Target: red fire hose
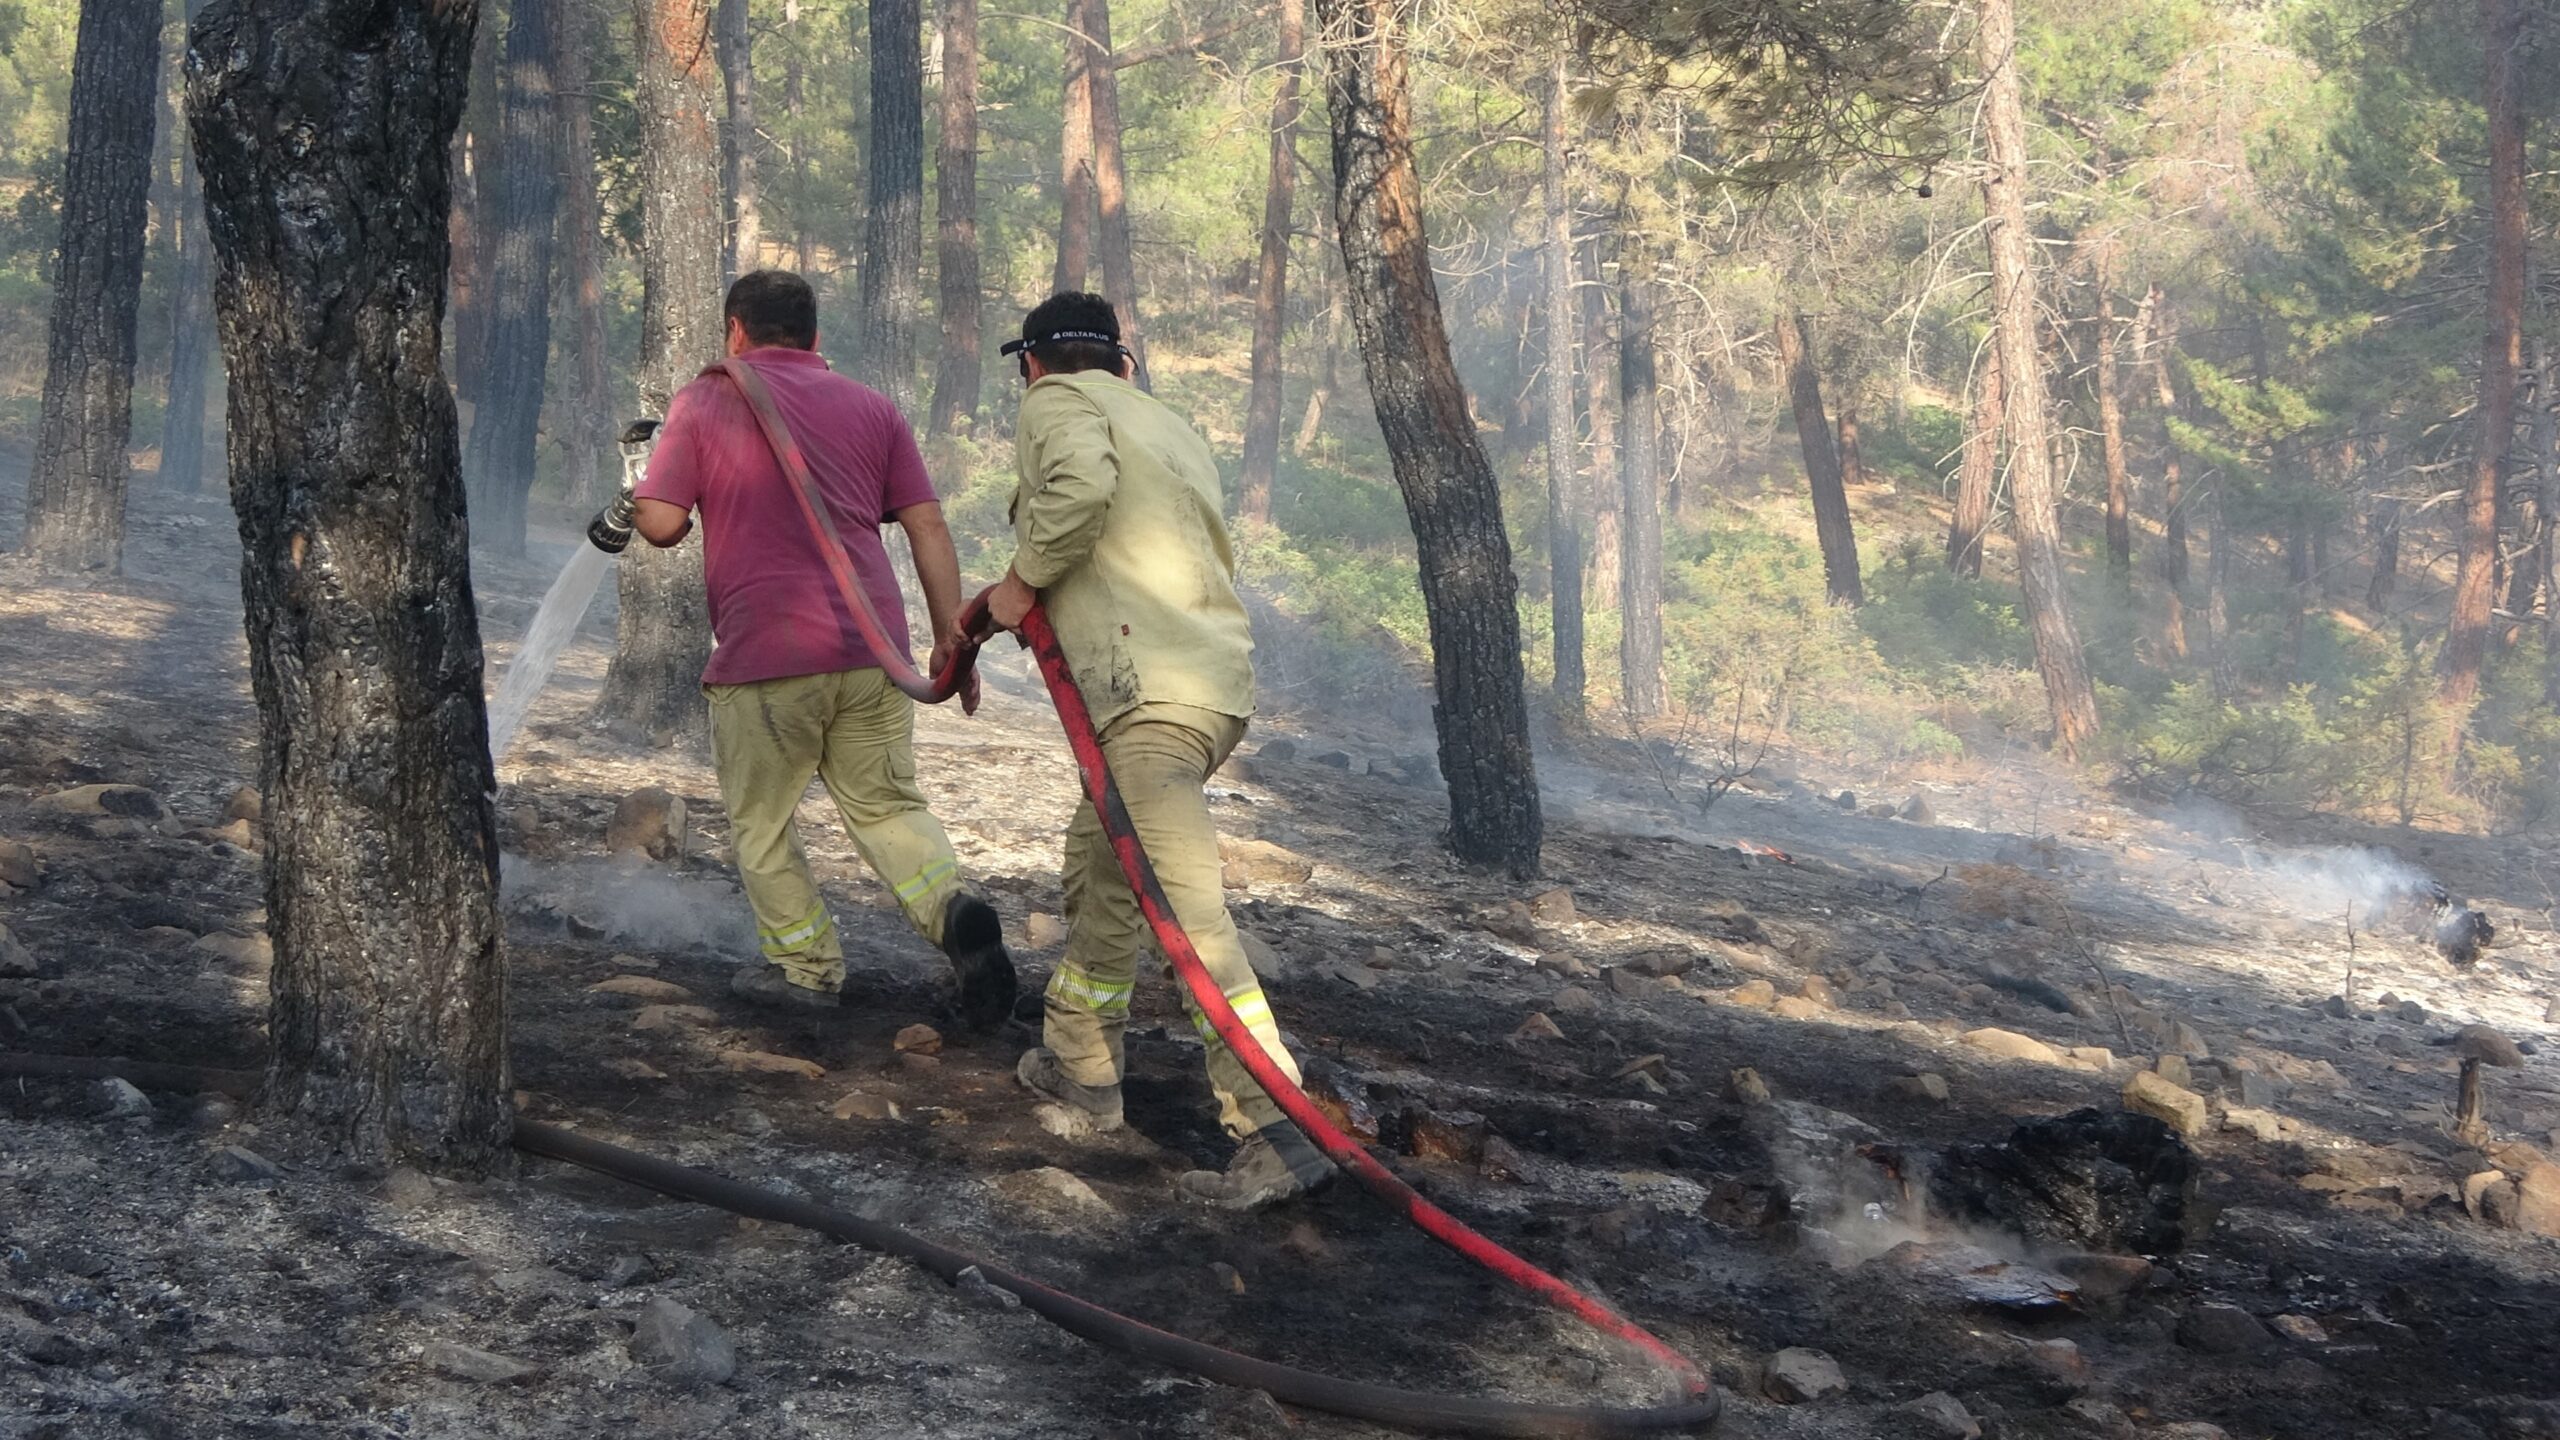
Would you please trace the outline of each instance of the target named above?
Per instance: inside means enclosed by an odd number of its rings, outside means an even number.
[[[1620,1414],[1641,1429],[1697,1428],[1713,1421],[1721,1406],[1709,1380],[1690,1359],[1612,1309],[1500,1246],[1427,1200],[1333,1124],[1271,1059],[1210,976],[1173,911],[1122,801],[1072,670],[1043,609],[1035,604],[1020,625],[1020,637],[1038,662],[1076,760],[1080,780],[1163,952],[1210,1026],[1284,1112],[1328,1157],[1436,1240],[1602,1332],[1634,1345],[1676,1380],[1683,1400],[1673,1406]],[[958,621],[962,640],[938,676],[919,676],[872,609],[819,487],[763,381],[747,363],[732,359],[703,372],[725,374],[739,386],[785,471],[858,629],[875,659],[901,691],[928,704],[960,694],[965,711],[977,706],[976,648],[993,630],[985,593],[971,601]]]

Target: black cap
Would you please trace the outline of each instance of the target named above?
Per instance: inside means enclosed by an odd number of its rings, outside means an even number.
[[[1015,356],[1026,350],[1054,344],[1086,344],[1106,347],[1126,357],[1119,318],[1109,301],[1101,295],[1082,291],[1063,291],[1047,297],[1024,317],[1020,338],[1009,340],[1000,345],[1000,355]]]
[[[1004,341],[999,348],[1000,356],[1011,356],[1028,349],[1047,344],[1080,342],[1107,345],[1124,354],[1128,352],[1118,336],[1097,331],[1081,330],[1057,330]]]

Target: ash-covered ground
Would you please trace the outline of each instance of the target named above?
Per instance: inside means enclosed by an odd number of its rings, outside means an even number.
[[[2547,840],[2388,834],[2330,822],[2264,835],[2231,814],[2145,814],[2027,764],[1919,783],[1784,756],[1712,807],[1632,751],[1551,753],[1548,878],[1512,887],[1445,862],[1426,742],[1306,710],[1269,716],[1216,787],[1241,917],[1264,950],[1276,1006],[1327,1098],[1438,1200],[1533,1260],[1591,1287],[1713,1368],[1735,1436],[2560,1436],[2560,1173],[2543,1156],[2560,1116],[2560,1055],[2487,1070],[2487,1147],[2455,1139],[2456,1032],[2483,1023],[2528,1050],[2553,1038],[2556,859]],[[0,1436],[1345,1436],[1384,1434],[1125,1360],[897,1262],[539,1163],[476,1185],[344,1168],[303,1135],[224,1100],[15,1080],[0,1091]],[[1151,973],[1136,1013],[1130,1133],[1101,1143],[1053,1138],[1009,1080],[1024,1034],[972,1039],[938,1015],[938,957],[905,935],[820,799],[802,812],[811,850],[859,955],[842,1015],[780,1018],[732,999],[725,982],[753,945],[704,755],[606,744],[583,725],[611,638],[599,612],[504,765],[515,1069],[526,1115],[908,1226],[1160,1325],[1272,1358],[1390,1384],[1550,1399],[1650,1399],[1654,1380],[1626,1356],[1469,1269],[1347,1187],[1302,1207],[1240,1219],[1181,1207],[1171,1177],[1222,1152],[1170,980]],[[267,961],[255,830],[231,817],[256,768],[228,510],[144,488],[126,580],[83,588],[0,571],[0,1047],[235,1066],[258,1063]],[[966,863],[1000,903],[1032,986],[1055,956],[1056,860],[1074,777],[1032,672],[1006,651],[980,717],[925,716],[919,764]],[[2430,878],[2482,908],[2499,936],[2474,968],[2449,965],[2387,894]],[[616,804],[652,785],[686,802],[685,857],[651,862],[606,853]],[[484,630],[502,662],[549,577],[542,564],[482,569]],[[2087,1108],[2115,1158],[1998,1148],[2022,1122]],[[2121,1114],[2127,1094],[2190,1129],[2191,1160]],[[916,1023],[943,1028],[937,1053],[896,1048]],[[705,1321],[653,1349],[678,1305]],[[99,806],[102,783],[151,793]]]

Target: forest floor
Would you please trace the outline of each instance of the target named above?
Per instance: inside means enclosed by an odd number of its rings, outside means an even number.
[[[1729,1397],[1723,1433],[1777,1438],[1963,1434],[1899,1407],[1946,1391],[1992,1436],[2369,1437],[2560,1434],[2560,1244],[2474,1216],[2462,1182],[2495,1169],[2522,1179],[2527,1223],[2548,1223],[2533,1149],[2560,1123],[2560,1065],[2490,1071],[2491,1154],[2450,1138],[2454,1062],[2431,1042],[2475,1021],[2548,1045],[2560,861],[2547,842],[2385,833],[2325,820],[2252,836],[2235,816],[2153,815],[2024,761],[1915,789],[1785,756],[1711,808],[1606,747],[1548,755],[1547,879],[1513,887],[1443,860],[1438,789],[1396,777],[1429,743],[1314,712],[1269,716],[1213,789],[1222,829],[1285,849],[1230,899],[1266,949],[1276,1009],[1328,1092],[1379,1112],[1392,1162],[1498,1241],[1602,1294],[1709,1367]],[[302,1132],[221,1101],[33,1080],[0,1087],[0,1436],[530,1436],[1351,1437],[1385,1433],[1135,1364],[887,1259],[539,1162],[476,1184],[343,1168]],[[1637,1364],[1435,1247],[1348,1185],[1305,1205],[1242,1219],[1183,1207],[1171,1178],[1224,1154],[1170,980],[1148,971],[1134,1017],[1129,1133],[1098,1143],[1049,1135],[1010,1078],[1025,1035],[947,1035],[938,1055],[899,1055],[896,1032],[939,1019],[939,957],[908,936],[818,800],[803,830],[855,957],[841,1014],[782,1018],[733,999],[726,980],[754,950],[704,755],[614,746],[582,726],[611,638],[594,616],[502,771],[515,1075],[526,1115],[900,1224],[1173,1330],[1275,1359],[1384,1383],[1555,1400],[1654,1398]],[[0,840],[29,846],[42,874],[1,901],[0,1047],[232,1066],[259,1063],[266,963],[261,863],[224,807],[257,773],[229,512],[214,500],[156,495],[138,490],[127,579],[80,587],[0,564]],[[2208,1103],[2184,1248],[2139,1266],[1902,1203],[1871,1157],[2005,1140],[2020,1119],[2102,1109],[2165,1049]],[[1052,716],[1021,656],[1000,652],[982,715],[924,714],[918,756],[928,794],[1012,928],[1059,911],[1056,863],[1075,783]],[[2499,945],[2464,972],[2388,925],[2358,939],[2347,999],[2343,844],[2389,844],[2492,916]],[[630,1357],[634,1317],[661,1298],[707,1316],[735,1346],[727,1382],[686,1387]],[[689,802],[692,854],[671,864],[613,861],[603,835],[618,799],[653,784]],[[482,568],[483,628],[502,662],[549,575],[542,562]],[[77,814],[44,797],[98,781],[147,786],[170,816]],[[1846,1389],[1787,1405],[1768,1368],[1790,1346],[1826,1352]],[[2077,1283],[2030,1314],[1967,1280],[2043,1285],[2050,1269]],[[1906,820],[1836,803],[1840,788],[1935,812]],[[21,478],[0,460],[0,531],[14,526]],[[1024,942],[1016,952],[1033,987],[1057,952]]]

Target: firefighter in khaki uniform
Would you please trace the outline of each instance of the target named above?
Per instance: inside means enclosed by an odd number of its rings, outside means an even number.
[[[1225,904],[1218,844],[1203,785],[1241,739],[1253,710],[1252,642],[1222,516],[1220,479],[1208,445],[1178,414],[1133,386],[1116,316],[1101,296],[1071,292],[1053,296],[1029,313],[1020,339],[1006,344],[1030,382],[1017,422],[1016,557],[989,601],[997,623],[1015,628],[1036,598],[1043,603],[1085,698],[1125,804],[1179,921],[1237,1014],[1293,1082],[1298,1076]],[[1067,835],[1063,881],[1069,940],[1046,994],[1044,1045],[1023,1055],[1017,1078],[1088,1128],[1110,1131],[1122,1125],[1123,1036],[1140,947],[1153,941],[1091,804],[1080,806]],[[1188,1197],[1227,1208],[1250,1209],[1317,1189],[1336,1173],[1192,1007],[1224,1126],[1242,1145],[1226,1170],[1181,1176]]]

